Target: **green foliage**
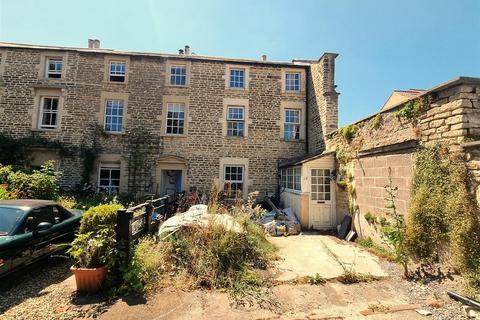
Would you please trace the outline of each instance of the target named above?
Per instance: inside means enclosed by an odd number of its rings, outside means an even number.
[[[340,164],[343,165],[347,164],[350,160],[350,159],[347,154],[345,150],[342,148],[338,146],[337,145],[336,152],[336,156]]]
[[[431,104],[432,98],[431,96],[426,96],[414,99],[409,101],[400,109],[396,111],[396,116],[404,119],[411,120],[415,119],[428,109],[429,105]]]
[[[395,253],[391,250],[381,245],[376,243],[369,237],[365,238],[364,238],[356,240],[356,243],[365,248],[369,249],[369,251],[392,262],[396,262],[396,258]]]
[[[325,278],[323,278],[320,274],[316,273],[315,276],[308,276],[308,283],[314,285],[318,285],[325,284],[326,282]]]
[[[164,258],[165,246],[153,237],[143,237],[139,242],[134,249],[132,258],[128,266],[122,267],[123,281],[122,290],[127,292],[144,293],[155,287],[157,280],[161,277],[164,270]]]
[[[352,125],[348,125],[341,128],[339,130],[340,135],[349,143],[352,141],[355,136],[355,135],[358,130],[359,129],[357,125],[353,124]]]
[[[440,260],[443,255],[451,262],[453,266],[467,278],[472,286],[480,288],[480,242],[480,227],[478,206],[472,194],[468,193],[469,179],[469,174],[462,154],[450,151],[446,148],[436,145],[421,149],[418,153],[415,162],[412,196],[407,226],[406,239],[407,248],[414,257],[424,263],[431,264]]]
[[[0,164],[7,165],[21,166],[26,164],[28,162],[32,147],[33,148],[46,148],[59,150],[60,155],[67,155],[72,152],[60,142],[55,140],[52,141],[44,138],[33,135],[21,138],[14,138],[4,133],[0,132]]]
[[[372,129],[378,129],[382,123],[383,119],[383,117],[381,113],[379,113],[371,120],[370,127]]]
[[[5,200],[10,199],[10,193],[7,189],[6,185],[0,185],[0,200]]]
[[[75,266],[81,268],[96,268],[104,266],[110,269],[114,266],[116,259],[117,252],[116,251],[116,242],[115,231],[110,228],[104,228],[93,232],[81,233],[75,238],[67,252],[71,255],[75,262]]]
[[[404,277],[409,277],[408,266],[409,258],[407,252],[405,242],[406,226],[404,216],[397,211],[395,202],[397,195],[398,187],[392,185],[391,169],[389,166],[389,184],[385,188],[387,195],[386,200],[386,207],[388,210],[387,214],[391,218],[392,222],[386,222],[382,228],[382,233],[387,242],[394,247],[396,260],[401,263],[404,269]]]
[[[74,197],[66,196],[61,196],[55,201],[63,207],[68,209],[72,209],[76,208],[77,204],[77,202],[75,198]]]
[[[364,217],[366,221],[370,224],[376,224],[377,222],[377,217],[373,214],[370,212],[368,212],[364,214]]]
[[[338,180],[337,183],[337,184],[340,188],[345,189],[347,188],[347,181],[344,179],[340,179],[342,180]]]
[[[35,170],[31,173],[24,172],[20,170],[16,171],[10,166],[0,166],[0,184],[3,184],[7,186],[7,190],[16,198],[43,199],[53,200],[57,199],[59,190],[57,176],[54,170],[54,161],[47,161],[42,165],[40,170]]]
[[[353,270],[344,269],[344,270],[343,274],[339,277],[338,276],[338,281],[339,281],[345,284],[350,284],[366,282],[371,282],[377,280],[376,277],[370,274],[366,274],[357,272]]]
[[[97,231],[105,228],[114,230],[116,222],[117,211],[123,208],[122,204],[114,203],[110,203],[108,204],[104,204],[92,207],[83,215],[81,222],[79,231],[82,235],[90,232],[97,232]]]

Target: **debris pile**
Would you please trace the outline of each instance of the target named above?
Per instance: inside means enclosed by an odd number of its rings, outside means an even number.
[[[260,222],[264,227],[266,232],[273,236],[292,235],[296,235],[300,233],[301,229],[300,224],[297,218],[293,212],[291,208],[288,208],[280,210],[272,203],[270,199],[266,198],[266,200],[273,210],[269,212],[265,212],[261,217]]]

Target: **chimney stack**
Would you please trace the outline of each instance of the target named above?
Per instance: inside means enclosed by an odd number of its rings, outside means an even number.
[[[267,61],[267,55],[263,54],[265,55],[262,55],[262,61]]]
[[[93,49],[99,49],[100,47],[100,40],[96,39],[88,39],[88,48]]]
[[[184,51],[185,55],[190,55],[190,46],[189,45],[185,45]]]

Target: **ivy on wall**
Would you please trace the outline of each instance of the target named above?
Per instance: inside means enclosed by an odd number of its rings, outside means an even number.
[[[425,264],[430,264],[440,261],[451,261],[454,268],[467,278],[471,286],[480,289],[480,215],[478,205],[473,195],[468,192],[470,180],[468,169],[461,153],[449,151],[446,147],[438,145],[421,148],[417,153],[412,190],[412,198],[407,221],[406,236],[406,246],[409,253],[416,259]]]

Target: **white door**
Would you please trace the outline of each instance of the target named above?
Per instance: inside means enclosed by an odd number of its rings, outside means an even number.
[[[311,187],[310,192],[310,226],[316,229],[331,229],[334,225],[332,214],[332,189],[330,176],[331,174],[331,169],[316,168],[312,168],[310,178]]]

